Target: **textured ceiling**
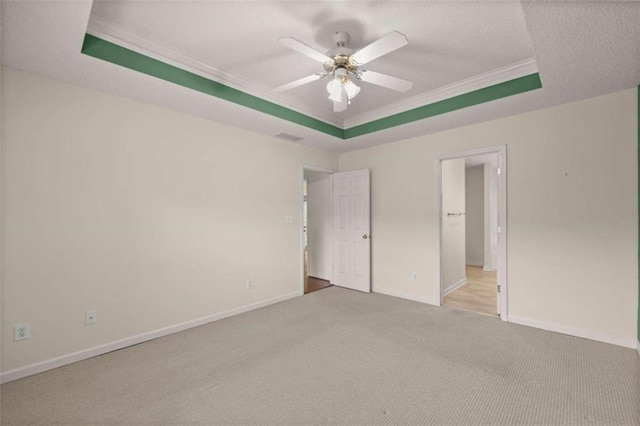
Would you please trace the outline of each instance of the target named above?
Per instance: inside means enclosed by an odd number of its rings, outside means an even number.
[[[273,2],[269,1],[147,2],[93,2],[88,1],[2,1],[2,64],[76,84],[137,99],[272,136],[283,132],[303,138],[300,143],[335,151],[346,151],[457,127],[634,87],[640,80],[640,2],[584,1],[529,2],[505,1],[357,1]],[[542,88],[346,140],[341,139],[79,53],[86,32],[94,27],[126,41],[130,45],[174,63],[191,61],[203,67],[219,81],[322,120],[347,126],[417,106],[439,89],[484,76],[485,83],[513,64],[533,63],[541,75]],[[414,90],[403,95],[362,83],[363,90],[344,114],[333,113],[324,93],[323,80],[278,96],[270,92],[273,87],[317,71],[315,62],[276,43],[279,37],[292,36],[320,50],[331,49],[331,34],[338,29],[351,32],[353,49],[360,47],[395,29],[408,36],[409,45],[369,64],[368,68],[414,81]]]

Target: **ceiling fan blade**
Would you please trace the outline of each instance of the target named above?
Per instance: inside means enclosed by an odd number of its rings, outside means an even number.
[[[346,110],[347,108],[347,102],[343,101],[343,102],[334,101],[333,104],[333,111],[336,112],[342,112]]]
[[[386,54],[398,49],[408,44],[408,41],[405,35],[397,31],[393,31],[374,42],[364,47],[352,55],[351,59],[359,65],[363,65]]]
[[[405,80],[384,74],[372,71],[366,70],[362,70],[359,76],[360,80],[368,83],[380,86],[401,92],[406,92],[412,88],[413,82]]]
[[[333,62],[333,59],[311,47],[291,37],[285,37],[278,40],[281,44],[295,51],[313,59],[321,63]]]
[[[329,74],[325,73],[315,73],[317,74],[310,75],[294,81],[280,86],[273,89],[272,88],[272,92],[284,92],[303,85],[320,79]]]

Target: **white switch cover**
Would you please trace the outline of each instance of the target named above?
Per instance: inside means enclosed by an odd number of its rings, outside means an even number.
[[[29,322],[24,324],[15,324],[14,327],[14,341],[18,341],[28,339],[30,338],[30,326]]]
[[[91,325],[97,323],[97,312],[95,311],[87,311],[86,314],[86,325]]]
[[[285,219],[286,224],[293,224],[293,217],[291,216],[286,216]]]

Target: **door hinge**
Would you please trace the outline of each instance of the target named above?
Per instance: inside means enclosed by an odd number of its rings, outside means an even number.
[[[500,293],[501,291],[501,287],[499,284],[497,287],[497,293]]]

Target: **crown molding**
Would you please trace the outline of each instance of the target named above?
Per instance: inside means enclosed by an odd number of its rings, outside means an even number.
[[[99,17],[91,15],[86,32],[87,33],[162,62],[182,69],[241,91],[247,94],[261,98],[300,112],[308,116],[343,129],[344,122],[334,116],[307,105],[291,101],[284,95],[274,93],[266,86],[223,71],[182,53],[158,43],[152,42]]]
[[[535,60],[531,58],[388,105],[343,121],[337,117],[316,108],[286,100],[286,96],[275,93],[262,84],[250,81],[225,72],[160,44],[151,42],[98,17],[92,17],[89,22],[86,37],[93,37],[91,44],[108,43],[111,50],[120,48],[156,63],[146,63],[144,71],[134,63],[121,62],[120,53],[110,51],[110,57],[99,51],[88,52],[83,45],[84,53],[182,85],[179,81],[166,78],[156,72],[159,66],[170,67],[236,91],[232,99],[211,92],[208,85],[202,86],[197,90],[238,103],[307,127],[324,132],[343,139],[347,139],[429,117],[434,114],[446,112],[539,88],[541,84]],[[465,98],[464,106],[453,99]],[[257,108],[255,102],[261,105]]]
[[[377,109],[360,114],[352,118],[345,119],[343,128],[347,129],[400,113],[427,105],[490,86],[539,72],[534,58],[530,58],[483,74],[482,74],[424,93],[411,97]]]

